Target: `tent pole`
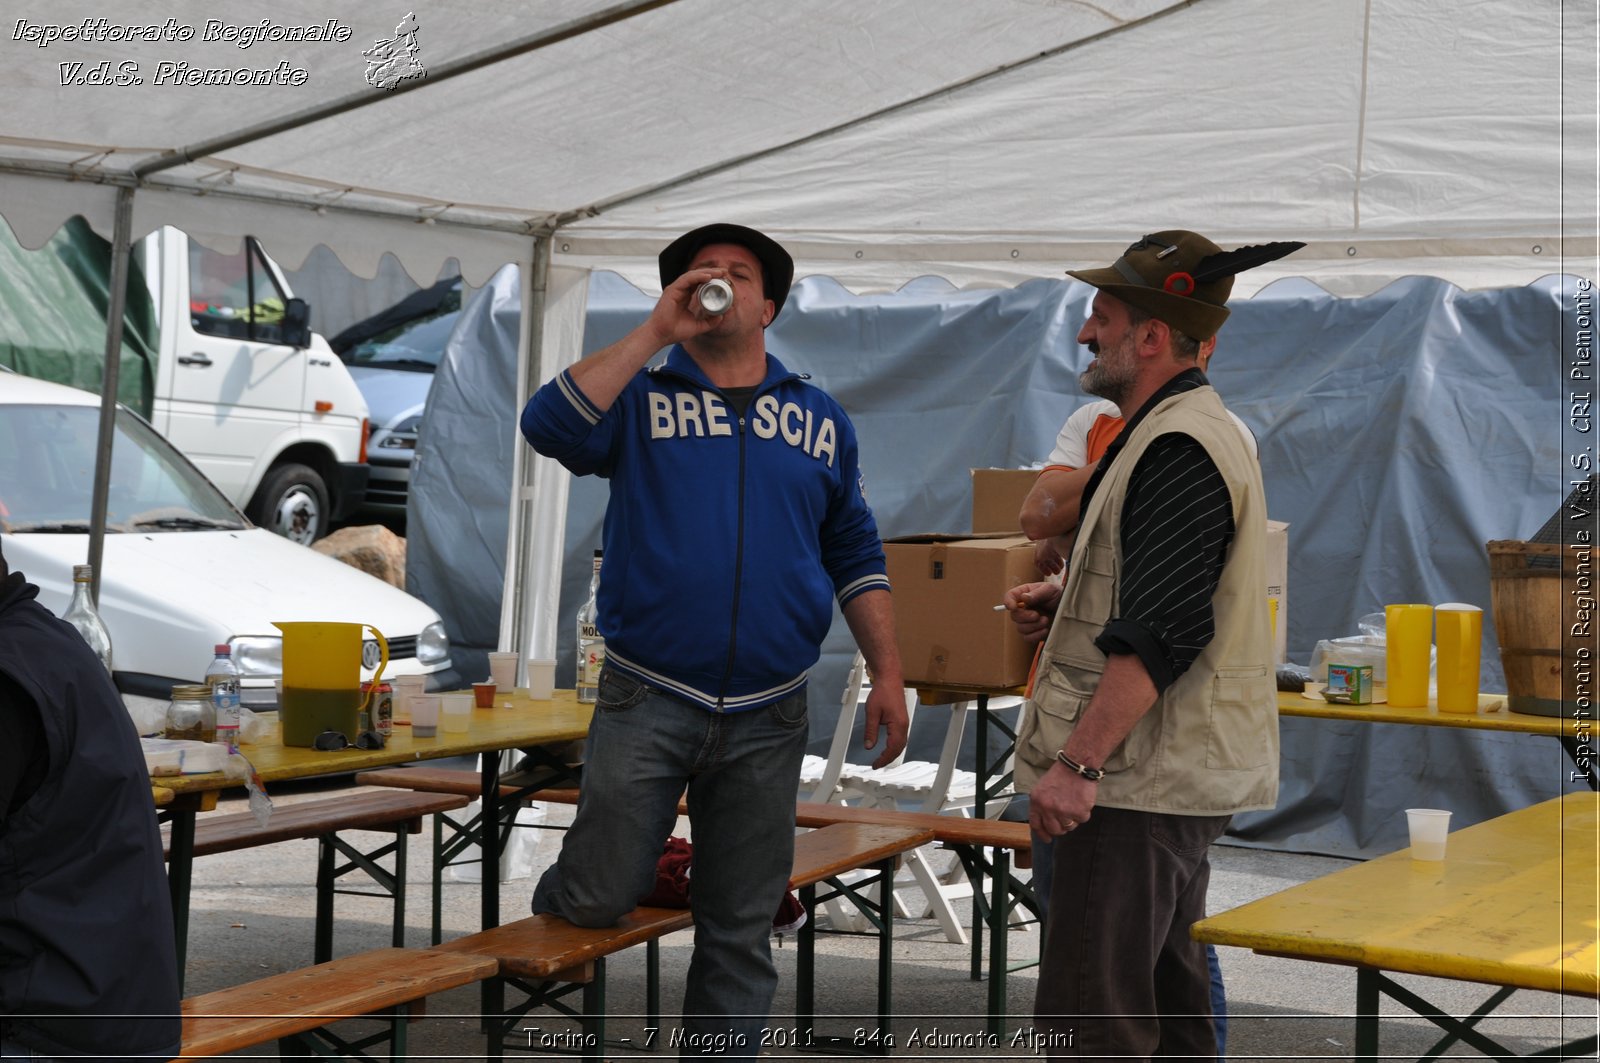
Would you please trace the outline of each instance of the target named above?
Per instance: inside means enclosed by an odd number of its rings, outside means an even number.
[[[120,368],[129,256],[131,252],[131,220],[134,188],[118,188],[114,216],[111,258],[109,303],[107,312],[106,339],[87,563],[92,566],[91,596],[97,605],[102,578],[101,567],[108,506],[108,497]]]
[[[530,450],[519,438],[512,446],[512,485],[504,570],[500,630],[500,649],[516,649],[530,658],[553,658],[555,649],[553,636],[548,646],[528,646],[530,634],[525,605],[528,591],[527,581],[521,567],[532,526],[533,505],[537,502],[535,489],[536,467]],[[543,343],[543,321],[548,291],[552,238],[548,233],[536,237],[530,261],[520,265],[521,314],[514,400],[519,406],[531,395],[539,382]]]

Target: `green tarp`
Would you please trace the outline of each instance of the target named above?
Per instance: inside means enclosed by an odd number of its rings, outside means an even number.
[[[8,227],[0,223],[0,363],[29,376],[59,382],[100,394],[104,373],[104,353],[111,256],[110,244],[92,231],[81,217],[73,217],[38,251],[28,251],[18,244]],[[148,418],[151,412],[158,344],[158,322],[138,252],[130,263],[117,400]]]

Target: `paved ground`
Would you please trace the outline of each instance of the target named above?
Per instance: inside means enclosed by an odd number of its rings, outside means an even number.
[[[258,850],[201,859],[195,869],[187,990],[190,994],[227,986],[311,962],[315,843],[287,843]],[[899,921],[894,944],[895,1056],[910,1058],[968,1059],[1030,1056],[1028,1015],[1036,985],[1036,968],[1011,974],[1006,1034],[993,1043],[983,1033],[986,984],[968,978],[968,947],[949,942],[930,918]],[[1229,1058],[1283,1060],[1350,1057],[1353,1046],[1354,969],[1264,957],[1239,949],[1223,949],[1221,960],[1229,992]],[[818,1029],[831,1034],[870,1030],[876,975],[874,943],[866,938],[824,935],[818,937]],[[1347,866],[1344,860],[1219,846],[1213,850],[1212,911],[1220,911]],[[1518,992],[1481,1028],[1519,1052],[1533,1051],[1596,1029],[1595,1003],[1548,994]],[[481,1059],[485,1041],[478,1030],[476,989],[441,994],[429,1002],[427,1017],[412,1026],[412,1059]],[[610,962],[610,1038],[630,1037],[630,1046],[607,1053],[609,1058],[662,1056],[637,1050],[645,1038],[643,949]],[[388,904],[359,897],[339,897],[335,954],[389,945]],[[1386,1058],[1416,1058],[1434,1042],[1431,1025],[1386,1003],[1382,1048]],[[428,934],[427,850],[431,835],[414,836],[408,899],[409,946],[425,946]],[[479,893],[476,883],[449,881],[445,887],[445,935],[454,936],[476,929]],[[687,931],[664,940],[663,999],[669,1031],[691,949]],[[1469,1013],[1488,992],[1482,987],[1417,978],[1402,980],[1457,1015]],[[774,1038],[783,1039],[792,1029],[795,946],[788,938],[774,951],[782,978],[773,1018]],[[552,858],[560,835],[557,831],[525,830],[523,868],[542,868]],[[502,885],[503,919],[524,916],[533,880],[523,876]],[[1010,953],[1018,962],[1037,956],[1036,928],[1024,927],[1011,933]],[[549,1012],[529,1021],[548,1036],[570,1028]],[[286,790],[274,796],[285,803],[327,794]],[[552,824],[566,822],[571,810],[556,807],[545,813]],[[1484,1058],[1459,1048],[1442,1059]],[[797,1054],[780,1046],[766,1051],[769,1057]]]

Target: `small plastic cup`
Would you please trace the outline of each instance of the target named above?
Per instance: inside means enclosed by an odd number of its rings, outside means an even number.
[[[1410,839],[1412,860],[1442,861],[1445,857],[1450,812],[1446,810],[1415,808],[1406,810]]]
[[[404,674],[392,677],[389,681],[394,689],[393,722],[402,724],[410,722],[411,718],[410,702],[413,697],[425,693],[426,685],[426,676],[419,674]]]
[[[515,688],[518,668],[520,661],[520,654],[513,651],[489,652],[490,678],[501,691],[508,692]]]
[[[436,737],[440,713],[440,696],[436,694],[415,694],[410,697],[411,724],[413,736],[417,738],[429,738]]]
[[[498,686],[492,682],[473,683],[474,704],[478,708],[492,708],[494,704],[494,699]]]
[[[444,732],[456,734],[469,732],[474,704],[474,694],[467,692],[453,692],[440,695],[440,726]]]
[[[554,694],[554,678],[556,662],[552,659],[535,659],[529,661],[527,668],[529,697],[533,700],[551,700]]]

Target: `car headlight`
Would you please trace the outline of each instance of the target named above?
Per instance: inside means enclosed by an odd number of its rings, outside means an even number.
[[[233,659],[243,677],[281,676],[283,669],[283,643],[281,637],[258,636],[254,637],[237,637],[230,640]]]
[[[427,625],[418,635],[416,657],[420,664],[449,664],[449,639],[442,622],[437,621]]]

